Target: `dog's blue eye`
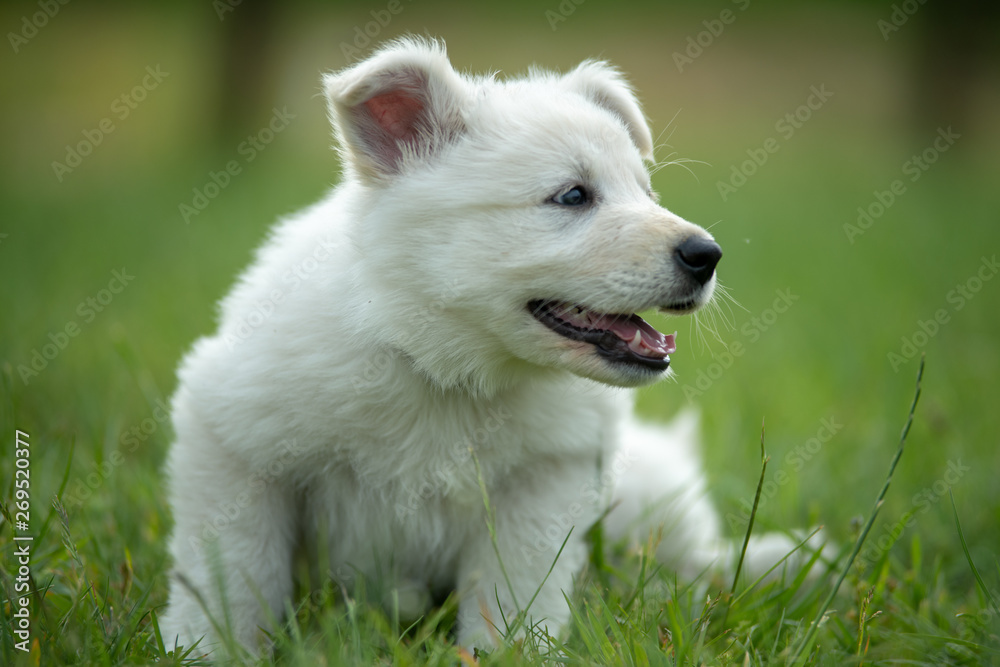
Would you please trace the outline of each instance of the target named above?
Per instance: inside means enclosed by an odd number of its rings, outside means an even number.
[[[581,186],[576,186],[554,197],[553,201],[558,204],[568,206],[579,206],[588,203],[590,199],[588,192]]]

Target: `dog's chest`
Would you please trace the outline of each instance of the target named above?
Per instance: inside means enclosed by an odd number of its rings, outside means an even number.
[[[510,485],[512,480],[543,464],[554,464],[563,459],[594,461],[595,467],[603,455],[614,447],[617,411],[607,395],[567,390],[563,387],[533,387],[487,400],[478,400],[463,395],[401,393],[376,407],[366,408],[359,403],[354,414],[341,413],[331,428],[337,441],[317,452],[308,465],[320,488],[342,488],[345,495],[360,493],[371,502],[389,505],[396,515],[410,515],[441,500],[451,505],[482,506],[481,482],[490,493]]]
[[[370,575],[393,564],[405,576],[421,576],[439,584],[454,575],[458,547],[484,529],[484,488],[494,507],[529,497],[544,497],[553,478],[565,474],[576,475],[569,486],[582,488],[598,478],[602,454],[610,444],[609,411],[571,394],[560,394],[557,401],[544,404],[523,395],[499,401],[469,403],[434,401],[422,411],[396,411],[353,433],[341,432],[347,439],[325,463],[313,465],[312,480],[307,489],[307,533],[315,531],[335,537],[329,546],[330,565],[338,578],[355,568]]]
[[[454,505],[482,506],[481,480],[488,490],[538,459],[587,451],[598,452],[600,435],[594,429],[586,442],[560,427],[555,420],[503,403],[477,405],[473,408],[457,409],[453,406],[387,415],[343,449],[344,460],[340,472],[350,474],[362,488],[391,502],[396,514],[408,514],[432,502],[443,500]]]

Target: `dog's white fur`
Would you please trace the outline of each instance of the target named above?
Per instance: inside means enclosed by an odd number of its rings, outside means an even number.
[[[168,640],[217,642],[221,628],[249,647],[281,616],[293,591],[293,556],[298,548],[329,553],[328,572],[345,581],[360,573],[413,601],[453,587],[460,594],[458,638],[465,646],[493,645],[499,629],[536,595],[527,615],[556,633],[570,616],[564,597],[586,558],[585,533],[612,502],[606,532],[616,538],[665,526],[658,557],[690,578],[731,564],[733,551],[706,496],[696,450],[696,418],[689,413],[667,428],[634,423],[627,390],[664,376],[602,359],[592,345],[559,336],[529,314],[526,303],[541,298],[583,303],[598,312],[627,313],[692,300],[697,307],[709,300],[715,280],[693,288],[675,265],[674,248],[687,237],[710,235],[654,203],[645,162],[652,157],[653,141],[637,102],[621,76],[606,64],[588,61],[564,76],[541,72],[510,81],[459,76],[438,43],[403,39],[350,69],[323,79],[346,172],[342,183],[325,200],[279,225],[222,305],[218,333],[198,341],[182,363],[172,409],[176,436],[168,462],[175,529],[170,547],[176,571],[162,628]],[[766,537],[752,552],[751,568],[759,572],[793,548],[785,537]],[[551,199],[576,183],[596,193],[587,207],[560,206]],[[487,528],[481,480],[495,514],[496,542],[511,585],[505,580]]]

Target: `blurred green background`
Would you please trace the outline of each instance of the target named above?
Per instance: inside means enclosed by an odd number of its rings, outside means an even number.
[[[316,200],[339,178],[318,77],[369,53],[376,42],[406,33],[442,37],[458,69],[514,75],[534,64],[563,70],[590,56],[615,62],[635,85],[658,140],[658,160],[684,162],[657,170],[654,183],[668,209],[711,229],[725,249],[720,278],[739,305],[722,299],[715,335],[684,320],[659,324],[680,330],[675,380],[641,392],[640,410],[652,419],[667,418],[685,405],[698,405],[704,418],[706,464],[721,511],[735,514],[754,491],[759,470],[759,428],[766,419],[769,466],[760,522],[785,528],[822,523],[840,543],[852,539],[851,519],[867,512],[882,482],[912,395],[919,351],[928,355],[924,392],[909,443],[873,540],[905,521],[895,553],[905,561],[914,535],[958,590],[969,590],[970,576],[957,542],[947,492],[953,491],[975,559],[992,571],[1000,523],[1000,416],[996,379],[1000,371],[1000,281],[991,262],[1000,249],[998,168],[1000,101],[997,9],[962,3],[817,2],[610,3],[603,0],[448,4],[426,0],[355,3],[109,3],[5,2],[0,10],[6,50],[0,59],[0,349],[4,479],[10,479],[14,427],[31,434],[34,505],[43,516],[74,451],[65,494],[74,539],[150,583],[162,575],[167,514],[158,476],[171,435],[154,401],[173,392],[177,362],[196,337],[212,332],[214,307],[276,219]],[[277,110],[294,117],[277,133],[263,132]],[[200,192],[208,206],[186,221],[180,205],[194,206]],[[859,207],[873,220],[857,235]],[[234,160],[240,173],[218,176]],[[114,271],[132,276],[122,290]],[[54,536],[39,549],[58,550]]]

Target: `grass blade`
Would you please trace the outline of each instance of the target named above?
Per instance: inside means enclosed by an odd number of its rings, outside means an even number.
[[[474,450],[470,448],[477,475],[478,482],[482,496],[486,514],[486,524],[490,537],[492,546],[498,561],[501,572],[518,615],[521,613],[521,607],[518,601],[500,551],[495,528],[495,510],[491,505],[487,488],[478,457]]]
[[[767,464],[769,459],[766,454],[764,446],[765,428],[764,422],[762,421],[760,440],[761,460],[761,471],[751,512],[740,555],[735,572],[723,620],[723,627],[727,626],[728,618],[745,558],[752,532],[765,478]]]
[[[953,494],[949,489],[949,494],[954,514],[957,531],[963,551],[978,584],[993,610],[995,614],[1000,614],[1000,607],[983,580],[972,558],[962,529],[956,505],[954,499]]]
[[[906,423],[903,428],[897,450],[891,462],[888,473],[882,488],[876,500],[869,518],[862,531],[840,575],[831,591],[811,625],[807,634],[794,653],[790,663],[794,665],[804,665],[822,619],[830,607],[838,591],[861,549],[872,527],[884,501],[885,496],[891,483],[896,467],[904,451],[906,439],[913,421],[914,414],[921,392],[921,385],[925,362],[925,355],[922,355],[917,375],[915,392]]]

